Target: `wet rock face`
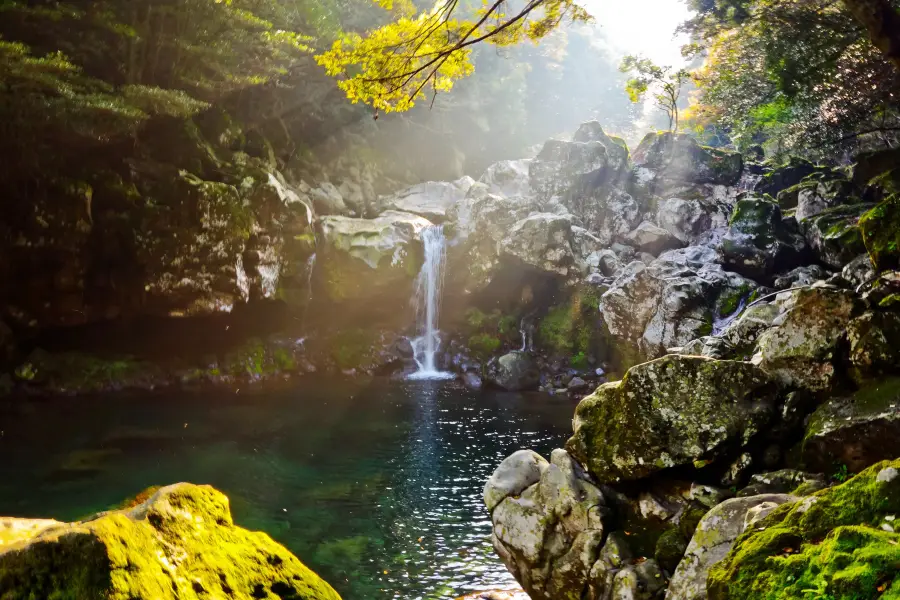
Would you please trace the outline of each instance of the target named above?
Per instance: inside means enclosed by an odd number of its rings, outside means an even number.
[[[798,265],[803,258],[806,243],[802,236],[789,230],[783,223],[780,209],[777,204],[760,197],[753,197],[738,200],[729,227],[719,246],[724,264],[730,269],[754,279],[764,280],[773,274],[776,268],[780,271],[788,270]]]
[[[666,252],[648,265],[634,261],[621,271],[612,286],[601,298],[599,307],[612,344],[621,355],[620,360],[625,367],[663,355],[668,348],[683,346],[689,342],[713,332],[715,322],[734,313],[741,303],[758,287],[756,283],[736,273],[725,271],[716,261],[716,252],[708,247],[694,246]]]
[[[701,519],[682,560],[672,578],[666,596],[667,600],[705,600],[707,596],[707,576],[710,568],[727,555],[739,535],[780,505],[797,500],[794,496],[782,494],[766,494],[728,500],[715,507]]]
[[[727,448],[745,444],[769,422],[776,400],[776,391],[770,379],[760,370],[749,363],[713,360],[700,357],[672,355],[631,368],[622,381],[604,384],[578,404],[573,424],[574,433],[565,446],[601,483],[640,479],[660,470],[715,458]]]
[[[527,352],[514,351],[494,359],[487,366],[487,378],[490,383],[500,388],[510,391],[520,391],[536,389],[540,381],[540,373],[535,362]]]
[[[856,204],[845,206],[840,206],[819,212],[804,220],[800,221],[800,225],[812,250],[821,262],[833,268],[840,269],[865,250],[862,236],[858,224],[860,217],[873,207],[869,204]]]
[[[159,490],[145,502],[130,509],[102,513],[91,520],[67,524],[48,522],[19,521],[14,528],[27,533],[0,550],[0,595],[6,598],[42,597],[109,598],[192,600],[218,595],[247,600],[270,597],[316,600],[340,600],[339,594],[283,547],[264,534],[247,531],[233,524],[226,496],[207,486],[176,484]]]
[[[547,199],[560,195],[576,184],[594,187],[606,178],[610,165],[609,153],[603,143],[598,141],[580,142],[568,142],[560,140],[547,140],[538,156],[529,165],[530,186],[539,197]]]
[[[834,464],[845,464],[852,471],[857,471],[877,461],[900,455],[900,377],[890,377],[873,381],[850,396],[831,398],[814,412],[810,418],[803,444],[803,458],[808,467],[825,471],[834,468]]]
[[[604,521],[608,513],[603,495],[564,450],[553,450],[550,462],[529,451],[520,451],[505,460],[498,468],[485,487],[485,501],[489,508],[494,528],[492,540],[497,554],[533,600],[580,599],[605,582],[606,569],[601,565],[595,569],[604,540],[605,528]],[[605,596],[596,594],[586,596],[599,599]]]
[[[811,590],[839,591],[840,597],[855,598],[890,597],[900,584],[896,563],[900,535],[896,531],[896,517],[900,509],[900,479],[897,475],[900,461],[877,463],[844,483],[778,508],[739,537],[726,557],[711,568],[705,583],[710,600],[740,600],[756,597],[762,589],[786,598],[801,598]]]
[[[847,328],[847,335],[850,346],[849,351],[849,358],[851,365],[851,376],[859,383],[880,375],[896,372],[900,365],[900,314],[895,312],[869,311],[850,321]]]
[[[834,381],[836,351],[841,340],[845,334],[847,325],[856,309],[857,297],[850,291],[824,287],[813,287],[792,292],[791,303],[786,313],[775,321],[775,326],[760,335],[758,345],[759,351],[753,360],[763,369],[786,384],[817,392],[829,389]]]
[[[372,220],[338,216],[325,216],[320,221],[323,249],[317,261],[318,277],[323,283],[322,288],[328,300],[334,302],[371,303],[376,297],[381,302],[408,301],[412,294],[413,282],[421,264],[421,244],[418,237],[422,230],[432,225],[428,220],[414,214],[394,211],[387,211]]]

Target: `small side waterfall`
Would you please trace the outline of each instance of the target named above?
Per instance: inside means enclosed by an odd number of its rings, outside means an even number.
[[[446,256],[446,242],[442,226],[432,226],[422,230],[421,237],[424,248],[424,262],[417,279],[415,300],[418,336],[412,342],[416,362],[419,370],[411,375],[409,379],[445,379],[454,378],[455,374],[438,371],[435,364],[435,356],[441,343],[438,322]]]
[[[522,343],[520,351],[524,352],[533,350],[533,326],[528,321],[528,316],[521,318],[520,325],[520,332]]]

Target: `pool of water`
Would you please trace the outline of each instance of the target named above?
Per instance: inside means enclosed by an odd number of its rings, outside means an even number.
[[[417,382],[305,380],[294,389],[253,395],[240,392],[28,401],[0,413],[0,514],[74,520],[114,505],[149,486],[184,481],[211,484],[229,495],[237,524],[267,532],[328,580],[346,600],[411,599],[451,599],[473,590],[509,588],[515,583],[491,550],[489,518],[480,500],[484,481],[503,458],[518,448],[532,448],[544,454],[565,442],[574,408],[572,401],[540,395],[469,391],[454,382]]]

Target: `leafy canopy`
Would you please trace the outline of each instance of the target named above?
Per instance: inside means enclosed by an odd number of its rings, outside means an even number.
[[[416,13],[409,4],[394,6],[391,0],[375,0],[384,8],[399,13],[396,19],[363,35],[350,33],[335,41],[331,49],[315,57],[329,75],[341,78],[338,84],[353,103],[362,102],[384,112],[401,112],[411,109],[417,100],[450,90],[456,81],[472,74],[471,47],[483,41],[498,46],[509,46],[527,39],[537,43],[564,22],[587,22],[590,18],[586,11],[571,0],[530,0],[519,10],[513,9],[507,0],[485,0],[471,15],[459,16],[465,9],[459,6],[459,0],[444,0],[432,9]]]

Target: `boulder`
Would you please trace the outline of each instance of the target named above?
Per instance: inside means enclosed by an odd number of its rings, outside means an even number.
[[[797,497],[781,494],[766,494],[755,496],[728,500],[716,506],[702,518],[687,549],[670,582],[665,600],[707,600],[707,577],[711,567],[726,556],[739,536],[748,528],[748,515],[751,521],[755,522],[779,506],[786,503],[796,501]]]
[[[776,197],[781,191],[799,184],[810,175],[832,173],[828,167],[819,166],[799,157],[791,156],[785,163],[776,167],[765,173],[756,187],[756,191]]]
[[[521,495],[526,489],[539,482],[544,472],[549,466],[548,461],[534,451],[528,450],[519,450],[503,460],[485,484],[483,499],[486,507],[490,513],[505,497]]]
[[[849,355],[851,366],[851,376],[860,383],[879,375],[897,372],[900,367],[900,312],[869,311],[852,320],[847,327],[847,336],[850,344]]]
[[[831,387],[835,374],[836,352],[856,307],[856,296],[849,291],[824,287],[814,287],[792,291],[785,315],[778,318],[772,327],[761,335],[758,342],[758,351],[753,359],[761,368],[774,376],[785,384],[803,388],[815,392],[824,391]]]
[[[457,203],[463,200],[472,186],[476,182],[470,177],[466,176],[455,181],[447,182],[427,182],[421,183],[386,197],[382,197],[379,201],[382,211],[389,210],[417,215],[426,219],[433,223],[444,223],[448,217],[448,211]]]
[[[800,222],[811,218],[826,210],[854,202],[853,186],[849,181],[841,179],[830,179],[813,184],[805,185],[799,192],[797,198],[796,219]]]
[[[80,598],[149,600],[153,599],[194,600],[216,596],[247,600],[262,598],[293,598],[311,600],[339,600],[339,594],[283,547],[265,534],[245,530],[233,524],[227,497],[212,488],[181,483],[159,489],[146,501],[131,508],[103,513],[84,521],[66,524],[24,521],[14,524],[14,529],[27,534],[0,549],[0,596],[7,598]]]
[[[529,165],[529,175],[531,187],[540,198],[547,199],[561,195],[573,186],[593,188],[603,184],[609,175],[611,163],[609,153],[601,141],[573,142],[551,139],[546,142],[541,150]]]
[[[803,237],[785,227],[779,206],[764,198],[755,196],[738,200],[727,231],[719,246],[724,265],[737,272],[754,279],[768,279],[777,269],[789,269],[798,265],[803,258],[806,243]]]
[[[643,221],[636,229],[628,233],[625,237],[628,243],[640,251],[656,256],[665,251],[678,248],[684,245],[681,241],[668,231],[649,222]]]
[[[317,187],[310,190],[308,194],[312,201],[315,208],[316,213],[320,215],[343,215],[347,214],[349,210],[338,188],[329,182],[323,182]]]
[[[693,356],[670,355],[629,369],[622,381],[604,384],[578,404],[573,423],[574,434],[567,442],[566,449],[602,483],[639,479],[664,469],[717,458],[726,451],[745,444],[766,425],[772,416],[777,394],[775,387],[765,373],[749,363],[715,360]]]
[[[537,389],[540,382],[540,373],[536,364],[528,352],[513,351],[490,361],[487,367],[487,379],[491,384],[508,391],[519,391]]]
[[[625,237],[640,221],[640,205],[631,195],[617,188],[579,188],[568,193],[560,199],[566,210],[579,219],[582,224],[594,235],[598,238],[604,247],[609,246],[615,242],[623,241]]]
[[[776,598],[828,597],[843,598],[892,598],[900,588],[900,572],[897,568],[900,533],[896,532],[896,518],[900,511],[900,460],[876,464],[844,483],[778,508],[737,538],[729,553],[709,570],[706,586],[710,600],[742,600],[764,596]]]
[[[836,397],[831,398],[817,409],[810,418],[803,442],[803,458],[806,467],[824,471],[833,469],[836,463],[845,465],[852,471],[858,471],[880,460],[900,456],[900,377],[889,377],[884,379],[871,382],[850,396]]]
[[[808,473],[791,469],[783,469],[778,471],[759,473],[752,475],[750,484],[736,493],[738,497],[750,497],[762,494],[781,494],[806,495],[825,488],[827,484],[824,475]]]
[[[762,302],[750,306],[724,328],[720,334],[720,339],[724,341],[735,356],[741,358],[749,358],[752,354],[759,336],[772,325],[781,312],[776,304],[769,302]]]
[[[846,281],[853,287],[857,289],[864,284],[871,282],[875,279],[876,273],[870,258],[867,254],[861,254],[843,266],[841,273],[842,278]]]
[[[683,134],[664,133],[648,133],[634,152],[632,157],[636,170],[650,171],[651,187],[656,188],[673,183],[691,183],[733,185],[739,180],[743,167],[743,161],[740,153],[700,146],[693,137]]]
[[[528,267],[548,274],[557,275],[564,278],[581,273],[581,249],[576,246],[577,239],[573,230],[571,216],[546,213],[534,213],[512,225],[498,245],[500,258],[513,259]]]
[[[601,124],[597,121],[589,121],[580,125],[573,136],[573,141],[582,143],[597,142],[603,145],[607,152],[612,170],[619,171],[626,167],[628,162],[629,154],[627,146],[625,142],[622,138],[607,135],[603,130]]]
[[[529,166],[531,161],[527,159],[520,160],[506,160],[495,163],[488,167],[479,180],[479,182],[487,186],[488,193],[506,197],[515,196],[526,196],[532,193],[529,177]]]
[[[854,204],[825,210],[799,223],[811,249],[821,262],[833,268],[840,269],[866,250],[859,226],[860,217],[873,207],[869,204]]]
[[[670,197],[659,202],[656,214],[656,223],[661,227],[686,244],[696,244],[699,239],[713,230],[726,227],[732,210],[731,206],[724,194],[717,194],[712,189],[710,194],[697,189],[685,191],[684,197]]]
[[[387,211],[372,220],[337,216],[327,216],[320,219],[322,250],[318,253],[317,276],[323,283],[325,297],[332,302],[353,301],[371,303],[375,300],[391,303],[391,311],[396,309],[395,301],[410,298],[414,279],[420,267],[422,252],[419,237],[422,230],[433,225],[428,220],[410,213]]]
[[[821,266],[814,264],[812,265],[797,267],[775,278],[773,285],[776,290],[784,290],[793,287],[809,286],[819,281],[823,281],[827,279],[829,275]]]
[[[711,334],[717,319],[731,315],[758,285],[736,273],[726,271],[716,262],[717,252],[707,247],[693,246],[664,253],[648,265],[634,261],[623,268],[610,288],[601,296],[599,307],[610,343],[618,353],[618,359],[625,367],[665,354],[668,348],[682,346],[695,339]]]
[[[866,248],[878,271],[900,268],[900,194],[894,194],[863,215],[859,221],[859,226],[862,232]],[[895,170],[895,174],[900,181],[900,172]]]
[[[493,525],[492,543],[499,557],[533,600],[579,599],[590,593],[592,582],[605,582],[606,568],[594,571],[605,535],[604,521],[608,515],[604,497],[579,466],[564,450],[552,451],[549,465],[530,455],[523,455],[521,451],[503,462],[490,481],[510,481],[516,484],[499,487],[490,483],[486,488],[485,501],[494,505],[490,515]],[[539,470],[541,478],[524,489],[520,488],[534,479]],[[498,501],[502,490],[511,492]]]

